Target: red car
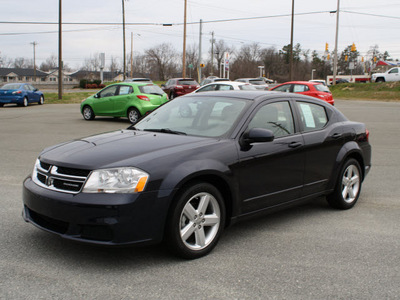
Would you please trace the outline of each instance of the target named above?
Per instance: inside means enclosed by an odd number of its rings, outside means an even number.
[[[328,87],[323,84],[318,82],[298,81],[292,81],[290,82],[283,83],[272,88],[270,88],[271,91],[292,92],[310,96],[323,100],[327,102],[332,105],[334,105],[334,100],[330,91]]]
[[[194,79],[188,78],[175,78],[173,79],[169,79],[165,84],[161,85],[161,87],[165,93],[169,96],[169,99],[173,99],[173,98],[187,94],[192,92],[199,88],[200,86]]]

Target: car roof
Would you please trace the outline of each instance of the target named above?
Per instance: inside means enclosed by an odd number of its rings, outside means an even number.
[[[322,100],[313,97],[295,93],[290,93],[273,91],[257,90],[241,90],[243,91],[235,90],[230,90],[228,91],[208,91],[200,93],[192,93],[179,97],[204,97],[204,96],[212,98],[219,97],[233,98],[240,99],[248,100],[256,102],[259,102],[267,100],[272,100],[281,99],[288,100],[295,99],[309,102],[314,103],[328,107],[328,109],[334,109],[334,107],[328,103]]]
[[[321,82],[307,81],[290,81],[288,82],[281,83],[283,84],[281,85],[286,84],[298,84],[313,85],[317,85],[322,84]]]
[[[229,80],[227,81],[217,81],[206,84],[202,86],[202,88],[206,86],[213,85],[226,85],[228,84],[234,86],[251,85],[250,84],[243,82],[229,81]]]

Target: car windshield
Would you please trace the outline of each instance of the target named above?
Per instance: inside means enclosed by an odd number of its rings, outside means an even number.
[[[196,81],[188,79],[180,79],[182,80],[178,80],[178,84],[183,85],[198,85]]]
[[[247,84],[243,85],[240,85],[239,88],[241,90],[256,90],[256,89],[253,85]]]
[[[265,82],[263,80],[255,79],[253,80],[249,80],[250,83],[256,85],[265,85]]]
[[[177,98],[167,103],[150,114],[135,125],[134,129],[138,130],[162,132],[207,137],[220,137],[226,135],[233,127],[244,110],[249,101],[241,99],[235,99],[224,97],[215,97],[211,96],[197,97],[186,96]]]
[[[1,88],[1,89],[6,90],[12,90],[19,89],[21,85],[19,84],[6,84],[2,87]]]
[[[146,94],[150,94],[163,95],[164,93],[164,92],[159,86],[151,84],[152,85],[146,85],[138,86],[139,89],[141,93]]]
[[[318,84],[313,87],[317,88],[315,89],[322,92],[326,92],[330,93],[330,91],[328,87],[322,84]]]

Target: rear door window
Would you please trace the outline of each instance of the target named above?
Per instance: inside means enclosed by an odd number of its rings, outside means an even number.
[[[325,127],[329,120],[325,109],[323,106],[311,103],[301,102],[297,102],[298,107],[300,115],[300,119],[303,127],[303,131],[306,132],[310,131],[319,130]]]

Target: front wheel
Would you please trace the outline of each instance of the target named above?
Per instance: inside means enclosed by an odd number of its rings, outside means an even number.
[[[361,173],[361,169],[359,164],[357,160],[353,159],[349,159],[343,166],[340,173],[334,192],[327,197],[328,202],[332,207],[340,209],[349,209],[353,207],[356,203],[359,197],[361,190],[362,180]]]
[[[39,102],[38,103],[39,105],[43,105],[44,103],[44,96],[40,96]]]
[[[83,113],[82,113],[85,120],[90,121],[88,120],[93,120],[95,117],[95,115],[91,107],[89,106],[85,106],[83,109]]]
[[[139,111],[135,108],[130,108],[127,115],[129,120],[133,125],[135,123],[139,120],[140,116],[141,116]]]
[[[166,229],[166,241],[171,251],[180,256],[187,259],[194,259],[199,258],[209,253],[216,245],[223,231],[225,222],[225,207],[223,199],[219,191],[213,186],[207,183],[198,183],[187,187],[180,193],[170,213]]]

